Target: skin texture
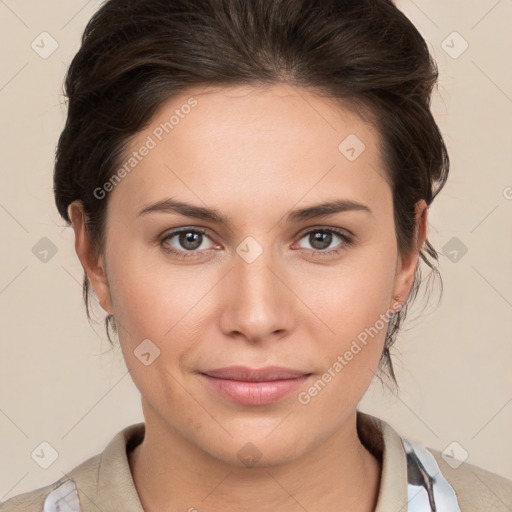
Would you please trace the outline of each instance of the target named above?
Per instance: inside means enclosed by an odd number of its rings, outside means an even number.
[[[147,436],[130,455],[130,467],[145,511],[203,510],[370,511],[375,509],[381,470],[378,460],[363,447],[356,432],[356,408],[374,376],[384,344],[386,328],[380,330],[306,406],[296,399],[347,351],[358,334],[376,323],[380,316],[408,296],[426,233],[427,207],[423,200],[417,206],[417,238],[409,255],[398,255],[393,215],[392,193],[382,168],[377,131],[337,102],[285,84],[264,88],[242,87],[194,89],[163,104],[147,128],[130,141],[131,152],[142,146],[155,128],[193,97],[199,103],[109,192],[105,252],[100,255],[89,242],[79,202],[69,206],[76,237],[75,248],[102,307],[116,317],[122,351],[132,377],[141,394]],[[240,364],[255,368],[276,364],[314,374],[299,390],[270,405],[243,405],[218,395],[205,385],[198,371]],[[136,215],[146,205],[168,198],[216,209],[231,220],[230,228],[211,221],[163,212]],[[285,222],[288,211],[335,199],[346,199],[366,204],[372,211],[349,211],[292,223]],[[163,241],[171,230],[184,227],[207,230],[184,260],[165,251],[169,246],[186,253],[189,246],[178,235]],[[337,147],[351,133],[365,144],[365,150],[352,162]],[[147,338],[159,348],[161,355],[146,367],[133,352]],[[236,252],[246,237],[252,237],[263,252],[250,264]],[[251,468],[243,464],[236,454],[250,441],[262,456]],[[335,234],[320,243],[315,235],[328,227],[353,234],[353,244],[348,245]]]

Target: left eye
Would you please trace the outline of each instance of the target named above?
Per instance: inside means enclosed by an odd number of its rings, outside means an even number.
[[[332,251],[325,251],[325,249],[329,247],[333,241],[333,236],[342,240],[342,246],[350,245],[351,241],[351,238],[343,232],[333,229],[321,229],[317,228],[309,231],[302,236],[301,240],[307,238],[308,242],[313,245],[312,249],[316,251],[328,253]],[[340,249],[331,249],[335,252]]]

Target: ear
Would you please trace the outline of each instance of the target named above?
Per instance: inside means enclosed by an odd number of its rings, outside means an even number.
[[[81,202],[77,200],[72,203],[68,206],[68,215],[72,223],[75,235],[75,250],[80,261],[89,279],[100,304],[105,311],[113,315],[114,311],[111,300],[108,282],[105,270],[105,265],[104,256],[100,254],[92,242],[89,235],[86,225],[86,215]]]
[[[397,269],[395,277],[395,284],[393,298],[403,305],[411,290],[413,284],[415,271],[417,266],[420,252],[426,239],[427,229],[428,207],[423,199],[416,204],[416,210],[415,217],[416,225],[412,247],[409,254],[403,256],[399,255],[397,263]]]

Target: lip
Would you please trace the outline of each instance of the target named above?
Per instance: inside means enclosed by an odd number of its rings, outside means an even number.
[[[264,405],[274,403],[299,388],[312,374],[303,371],[274,366],[258,369],[253,369],[241,366],[233,366],[208,371],[200,374],[203,378],[214,391],[229,399],[245,405]]]
[[[254,369],[244,366],[231,366],[222,368],[205,371],[203,373],[209,376],[224,379],[234,380],[248,382],[265,382],[282,380],[287,379],[293,379],[310,374],[308,372],[277,366],[270,366],[258,369]]]

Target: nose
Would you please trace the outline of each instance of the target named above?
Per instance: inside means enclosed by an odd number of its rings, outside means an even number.
[[[264,250],[254,259],[245,257],[243,250],[233,258],[233,268],[224,279],[221,285],[221,304],[220,327],[226,336],[245,338],[249,342],[261,342],[270,338],[274,339],[283,337],[293,329],[293,325],[300,314],[300,302],[294,293],[291,281],[291,274],[272,255],[270,250]]]

